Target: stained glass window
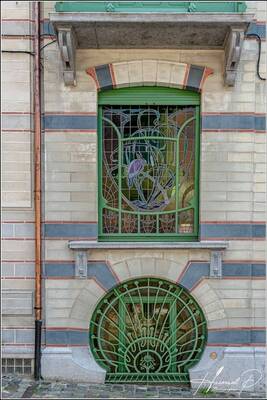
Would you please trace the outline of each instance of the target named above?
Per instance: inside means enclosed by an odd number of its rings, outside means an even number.
[[[196,180],[198,159],[197,154],[198,132],[198,107],[194,105],[169,105],[159,104],[143,105],[138,103],[129,105],[102,105],[100,114],[101,145],[101,184],[102,188],[100,199],[101,236],[114,240],[120,237],[130,237],[134,240],[147,240],[155,238],[162,240],[182,237],[192,241],[197,235],[197,214],[198,198]]]

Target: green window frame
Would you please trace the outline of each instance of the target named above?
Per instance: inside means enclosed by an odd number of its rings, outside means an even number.
[[[200,145],[200,94],[192,91],[165,87],[132,87],[128,88],[113,89],[100,92],[98,99],[98,241],[197,241],[199,226],[199,175]]]

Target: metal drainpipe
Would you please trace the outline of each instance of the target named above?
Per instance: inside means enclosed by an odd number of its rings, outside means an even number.
[[[41,100],[40,67],[40,2],[38,1],[33,2],[34,20],[34,27],[35,31],[34,36],[34,159],[35,195],[34,199],[35,213],[35,348],[34,371],[34,378],[38,381],[41,377],[41,343],[42,321],[42,304],[41,281]]]

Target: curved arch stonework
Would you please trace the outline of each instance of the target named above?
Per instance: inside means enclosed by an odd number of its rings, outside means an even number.
[[[124,260],[114,260],[109,262],[110,267],[119,280],[105,291],[93,278],[76,282],[75,288],[80,287],[80,291],[74,300],[68,314],[68,325],[72,327],[65,334],[64,329],[61,333],[72,336],[67,347],[46,347],[42,353],[42,375],[48,379],[68,379],[79,382],[105,383],[106,371],[95,361],[89,341],[89,326],[94,311],[107,292],[116,286],[122,284],[130,279],[148,277],[161,278],[182,286],[186,287],[200,307],[206,319],[208,337],[206,346],[198,364],[189,369],[190,383],[193,388],[197,388],[200,382],[206,376],[214,377],[219,369],[224,369],[223,379],[228,380],[227,372],[234,362],[234,367],[239,375],[244,371],[241,367],[244,357],[244,353],[236,351],[236,347],[228,347],[232,342],[231,335],[240,334],[234,330],[227,330],[228,320],[223,303],[220,297],[220,292],[215,290],[209,277],[204,274],[200,280],[196,271],[203,263],[203,272],[207,262],[203,261],[188,261],[185,253],[181,260],[167,259],[159,257],[140,257],[134,258],[130,257]],[[246,347],[245,354],[251,357],[251,365],[255,366],[256,362],[253,358],[254,348]],[[263,357],[263,352],[258,348],[259,354],[257,364]],[[56,334],[53,328],[51,334]],[[65,367],[63,372],[62,366],[63,362]]]
[[[120,283],[133,278],[138,278],[150,276],[169,280],[176,284],[180,284],[189,290],[201,307],[208,322],[208,327],[218,328],[227,324],[225,312],[222,302],[216,292],[209,283],[204,275],[202,279],[197,281],[197,284],[192,287],[186,285],[182,278],[183,271],[188,270],[188,265],[200,265],[191,261],[188,263],[183,258],[180,262],[166,259],[151,257],[141,257],[139,258],[131,258],[112,264],[112,268],[115,272],[119,279]]]
[[[86,71],[94,80],[97,88],[97,90],[106,90],[114,88],[119,88],[131,86],[162,86],[173,87],[181,89],[187,89],[199,92],[201,92],[206,78],[213,73],[213,70],[209,67],[183,63],[179,63],[167,61],[155,60],[138,60],[132,61],[106,64],[88,68]]]
[[[191,287],[188,283],[195,273],[195,269],[200,266],[199,262],[190,261],[189,263],[185,254],[180,259],[176,260],[157,257],[130,257],[123,260],[110,262],[110,267],[112,271],[118,278],[116,284],[120,284],[130,279],[150,276],[156,278],[167,279],[175,284],[179,284],[186,288],[194,297],[201,307],[208,323],[208,328],[220,328],[227,325],[227,318],[223,304],[219,296],[210,283],[206,276],[199,280],[197,277],[196,284]],[[79,294],[72,299],[72,303],[65,317],[69,320],[67,325],[81,329],[87,329],[93,312],[98,303],[106,293],[114,287],[114,283],[107,287],[103,287],[94,279],[89,279],[79,282]],[[58,318],[52,316],[47,318],[47,324],[49,328],[59,327],[60,325]],[[187,282],[183,277],[185,276],[184,270],[190,278]]]
[[[168,279],[174,282],[176,282],[179,273],[184,267],[183,260],[181,263],[165,259],[152,257],[129,258],[118,262],[116,262],[112,265],[112,268],[116,273],[119,278],[120,282],[122,282],[125,280],[137,277],[148,276],[155,276]]]

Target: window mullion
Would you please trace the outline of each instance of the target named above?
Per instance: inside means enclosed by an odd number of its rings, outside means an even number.
[[[178,232],[178,220],[179,212],[178,214],[179,206],[179,135],[176,139],[176,166],[175,185],[175,201],[176,205],[175,216],[175,230],[177,234]]]
[[[122,178],[121,174],[122,168],[122,148],[123,144],[121,140],[121,138],[119,138],[118,147],[118,199],[119,217],[119,233],[121,233],[121,229],[122,213]]]

